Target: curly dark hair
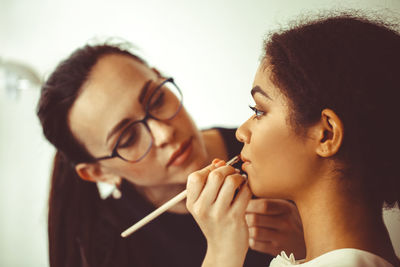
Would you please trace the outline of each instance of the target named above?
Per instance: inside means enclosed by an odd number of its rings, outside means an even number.
[[[271,35],[264,43],[265,55],[272,67],[272,80],[288,99],[291,106],[290,123],[297,132],[301,133],[305,128],[318,120],[324,107],[335,111],[344,124],[344,141],[337,156],[346,166],[344,171],[351,177],[361,179],[366,191],[381,207],[384,202],[389,208],[400,202],[400,180],[398,168],[400,146],[399,123],[400,57],[400,35],[392,26],[378,20],[369,20],[365,18],[346,14],[332,16],[301,24]]]

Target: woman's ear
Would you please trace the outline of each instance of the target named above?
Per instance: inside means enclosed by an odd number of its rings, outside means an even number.
[[[332,156],[338,152],[342,143],[344,135],[344,127],[342,122],[333,110],[329,109],[324,109],[321,113],[321,118],[317,128],[318,134],[317,132],[318,143],[316,148],[316,152],[319,156],[324,157],[328,157]]]
[[[75,169],[78,175],[84,180],[92,182],[102,182],[114,185],[119,185],[121,182],[121,177],[118,176],[114,174],[104,171],[100,164],[96,163],[78,163],[75,167]]]

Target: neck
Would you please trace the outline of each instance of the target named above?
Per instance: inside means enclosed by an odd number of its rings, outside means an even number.
[[[353,248],[367,251],[377,255],[394,264],[396,259],[390,239],[382,218],[382,213],[380,208],[373,208],[367,204],[367,199],[362,193],[355,190],[350,191],[341,183],[336,181],[340,179],[321,180],[317,186],[312,186],[308,192],[299,196],[295,200],[297,205],[302,219],[307,250],[306,262],[330,251],[343,248]]]
[[[186,184],[175,184],[171,185],[148,186],[142,187],[136,186],[136,189],[149,201],[156,207],[160,206],[181,192],[186,189]],[[215,158],[219,158],[227,161],[227,152],[222,138],[217,130],[212,129],[210,130],[202,131],[201,134],[205,144],[207,156],[207,162],[211,162]],[[181,214],[188,213],[186,206],[185,201],[181,201],[181,202],[174,206],[169,209],[170,212],[178,213]],[[189,175],[190,173],[186,174]]]

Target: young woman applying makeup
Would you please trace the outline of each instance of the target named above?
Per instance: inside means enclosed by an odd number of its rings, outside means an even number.
[[[103,44],[81,47],[59,64],[43,86],[38,106],[38,114],[45,136],[57,149],[52,177],[49,205],[49,251],[51,267],[70,266],[200,266],[206,250],[206,241],[199,228],[182,202],[126,239],[120,237],[121,232],[184,189],[188,174],[203,167],[215,157],[227,160],[240,152],[241,146],[234,137],[235,130],[219,128],[199,131],[182,104],[182,92],[172,79],[163,76],[155,69],[148,66],[145,61],[120,46]],[[252,226],[259,231],[254,234],[254,250],[274,254],[284,248],[296,250],[300,255],[304,253],[304,242],[301,224],[295,204],[284,200],[253,199],[247,209],[249,216],[262,219],[263,223]],[[100,182],[116,185],[119,189],[113,197],[101,199],[95,183]],[[269,256],[252,250],[248,255],[246,261],[249,266],[263,266]],[[273,237],[268,236],[271,231],[277,234]]]
[[[364,18],[341,15],[314,20],[271,35],[265,44],[265,54],[256,74],[251,92],[256,105],[250,108],[256,113],[239,127],[236,134],[238,140],[244,143],[241,156],[244,163],[242,167],[248,177],[248,181],[230,167],[216,160],[209,166],[190,175],[187,184],[187,206],[207,238],[208,246],[203,266],[242,266],[245,254],[251,241],[245,210],[252,193],[259,197],[289,199],[296,203],[303,223],[306,246],[306,257],[300,261],[298,256],[288,256],[293,251],[286,251],[274,259],[269,266],[283,266],[400,266],[382,218],[382,206],[392,207],[400,202],[399,152],[400,148],[398,109],[400,82],[400,38],[399,33],[380,22],[371,22]]]

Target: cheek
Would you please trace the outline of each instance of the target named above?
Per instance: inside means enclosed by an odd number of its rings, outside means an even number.
[[[298,184],[303,182],[301,177],[306,177],[304,168],[307,165],[305,161],[307,158],[305,146],[302,141],[291,135],[284,128],[272,127],[266,131],[261,135],[255,136],[253,141],[257,144],[252,149],[254,161],[252,159],[253,171],[250,181],[250,186],[253,192],[258,196],[279,197],[287,197],[292,189],[298,187]]]
[[[133,163],[125,162],[121,160],[113,165],[112,170],[115,174],[119,176],[124,178],[130,182],[137,185],[146,186],[156,185],[162,183],[165,179],[165,170],[154,158],[151,151],[143,160],[137,163]]]
[[[193,131],[197,131],[197,129],[196,125],[192,119],[190,115],[189,115],[184,107],[182,107],[182,108],[175,118],[173,120],[178,129],[187,131],[188,130],[192,132]]]

